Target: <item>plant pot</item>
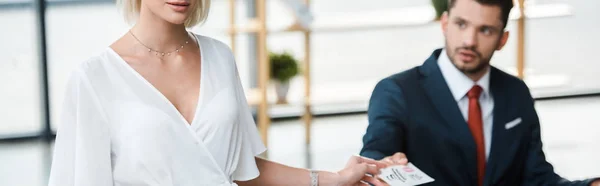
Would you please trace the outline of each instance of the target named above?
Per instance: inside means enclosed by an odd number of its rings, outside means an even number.
[[[289,88],[289,82],[283,82],[275,80],[275,88],[277,96],[277,104],[287,104],[287,96]]]
[[[441,17],[442,14],[447,10],[448,6],[448,0],[431,0],[432,5],[436,12],[436,14],[435,21],[439,21]]]

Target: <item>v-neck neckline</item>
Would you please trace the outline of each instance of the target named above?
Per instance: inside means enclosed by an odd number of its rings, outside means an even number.
[[[108,49],[119,61],[127,69],[143,83],[154,92],[157,96],[161,98],[165,104],[168,104],[170,108],[168,110],[175,113],[190,134],[189,138],[190,137],[194,140],[194,144],[200,147],[202,151],[208,153],[209,159],[224,179],[228,179],[229,177],[219,165],[211,151],[207,147],[203,140],[196,134],[195,129],[199,127],[200,114],[203,103],[203,99],[205,93],[204,89],[207,81],[205,75],[207,70],[206,69],[209,65],[204,63],[208,62],[206,60],[205,54],[207,45],[202,46],[203,44],[201,36],[195,34],[190,32],[194,38],[195,38],[200,51],[200,74],[200,82],[198,100],[194,114],[194,118],[190,124],[177,109],[172,102],[169,101],[164,94],[163,94],[147,80],[132,67],[120,56],[109,46]]]
[[[115,51],[110,46],[108,49],[119,61],[122,64],[133,74],[148,87],[166,103],[170,107],[169,109],[174,112],[183,123],[190,129],[194,128],[197,120],[199,120],[198,116],[199,111],[202,104],[203,98],[204,83],[205,65],[204,66],[205,60],[205,56],[200,38],[193,33],[189,32],[196,41],[197,46],[199,47],[200,55],[200,68],[199,93],[193,118],[191,122],[188,122],[183,115],[170,100],[151,83],[138,72],[131,66]]]

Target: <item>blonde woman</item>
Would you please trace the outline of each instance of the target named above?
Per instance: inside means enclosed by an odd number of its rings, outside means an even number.
[[[375,161],[359,157],[352,157],[345,168],[338,172],[314,171],[290,167],[256,157],[265,150],[246,102],[232,53],[226,45],[209,37],[189,33],[186,29],[204,21],[208,14],[211,0],[118,0],[128,17],[136,22],[128,33],[117,40],[103,52],[80,64],[70,77],[56,140],[49,182],[50,186],[180,186],[285,185],[303,186],[316,185],[357,185],[367,182],[377,185],[383,184],[370,176],[376,174],[384,165]]]

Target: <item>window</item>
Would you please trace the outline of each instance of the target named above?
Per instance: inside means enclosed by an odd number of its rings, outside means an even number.
[[[30,1],[17,2],[4,0],[0,2],[0,24],[1,25],[0,34],[0,138],[6,138],[31,135],[41,132],[42,128],[40,100],[41,96],[40,91],[38,48],[36,21],[36,14]]]

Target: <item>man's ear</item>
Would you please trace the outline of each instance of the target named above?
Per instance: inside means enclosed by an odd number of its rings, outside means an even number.
[[[449,19],[448,11],[445,11],[441,16],[440,20],[442,31],[444,35],[445,37],[447,32]]]
[[[504,47],[508,40],[509,36],[509,32],[507,31],[505,31],[501,37],[499,44],[496,50],[500,50]]]

